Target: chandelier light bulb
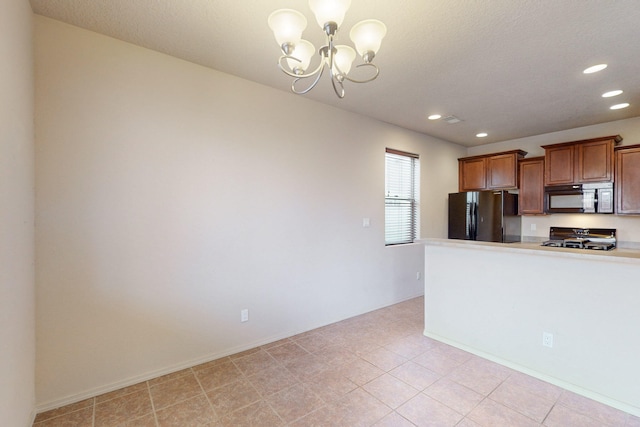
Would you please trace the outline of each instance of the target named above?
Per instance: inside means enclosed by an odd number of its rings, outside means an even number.
[[[316,52],[313,44],[306,40],[300,40],[300,42],[295,45],[295,49],[291,55],[294,59],[287,58],[287,63],[289,68],[297,74],[303,74],[308,68],[312,58]],[[298,59],[299,61],[294,60]]]
[[[350,6],[352,0],[309,0],[309,7],[313,12],[320,27],[324,29],[327,22],[335,22],[339,28],[340,27],[344,19],[346,12]]]
[[[283,51],[285,45],[297,45],[301,39],[303,30],[307,27],[307,21],[304,15],[297,11],[290,9],[281,9],[272,13],[268,19],[268,24],[274,33],[275,38],[279,46],[283,47]]]
[[[351,69],[352,64],[356,57],[356,53],[354,49],[349,46],[345,45],[336,45],[337,52],[334,58],[335,65],[338,67],[339,73],[344,75],[348,74]]]
[[[373,19],[368,19],[358,23],[350,30],[350,37],[355,45],[358,52],[361,56],[364,56],[371,51],[375,55],[380,48],[382,40],[386,34],[387,30],[385,24],[380,21]]]

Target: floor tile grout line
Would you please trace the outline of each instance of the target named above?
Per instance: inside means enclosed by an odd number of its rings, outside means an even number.
[[[156,412],[155,407],[155,406],[151,392],[151,387],[149,383],[149,381],[145,381],[147,390],[151,404],[152,412],[154,419],[154,420],[156,427],[159,427],[159,423]]]
[[[618,427],[613,425],[608,422],[602,421],[595,418],[590,413],[586,413],[580,410],[559,402],[559,398],[558,401],[553,405],[554,409],[557,406],[576,413],[590,419],[595,422],[607,427]],[[631,414],[625,412],[625,425],[627,422],[628,418]]]
[[[411,425],[416,426],[416,425],[401,414],[395,410],[394,409],[393,413],[397,414],[397,415],[411,424]]]
[[[274,409],[268,401],[266,396],[258,390],[250,379],[250,376],[259,374],[259,372],[251,375],[247,375],[241,368],[234,364],[243,377],[256,392],[260,398],[259,402],[264,402],[276,415],[282,421],[283,425],[287,425],[287,424],[277,411]],[[297,377],[288,371],[284,365],[283,365],[268,352],[268,351],[261,347],[259,350],[264,352],[275,361],[279,368],[285,370],[296,379],[298,383],[302,384]],[[230,413],[229,415],[240,410],[249,407],[257,402],[253,402],[235,410]],[[293,385],[289,386],[293,388]]]
[[[282,422],[285,426],[289,424],[289,423],[286,422],[278,412],[279,411],[276,411],[266,398],[262,399],[262,401],[270,408],[272,412],[276,414],[276,415]]]
[[[490,397],[501,385],[505,384],[508,380],[514,374],[510,374],[507,378],[500,383],[492,392],[487,395],[487,399],[488,399],[495,403],[499,404],[508,408],[536,422],[539,422],[534,419],[529,415],[522,412],[519,408],[515,408],[507,405]],[[548,416],[556,405],[558,404],[558,397],[552,403],[551,408],[547,412],[543,418],[543,420],[538,424],[543,425]],[[527,389],[523,387],[518,387],[521,389],[534,395],[539,398],[544,399],[543,397],[531,392]],[[517,388],[518,386],[513,385]]]
[[[162,411],[196,398],[198,395],[189,396],[173,402],[170,404],[156,410],[153,404],[153,400],[151,392],[151,387],[157,387],[158,385],[149,386],[149,393],[152,400],[152,404],[154,408],[154,413],[157,411]],[[201,389],[202,391],[202,387],[199,382],[197,376],[193,374]],[[189,374],[184,374],[179,377],[187,376]],[[190,370],[193,368],[187,368],[184,370]],[[171,381],[176,379],[165,381],[166,382]],[[206,393],[202,392],[204,393],[206,397]]]
[[[363,386],[359,386],[360,389],[374,399],[380,403],[385,406],[391,411],[380,418],[374,421],[371,425],[373,425],[377,423],[386,417],[391,413],[395,412],[395,409],[390,407],[389,405],[379,399],[375,396],[374,396],[366,390]],[[372,380],[365,384],[365,385],[372,381],[374,380]],[[375,377],[378,378],[380,377]]]
[[[505,407],[513,410],[521,415],[525,416],[530,419],[532,419],[527,415],[522,413],[518,410],[509,407],[500,402],[495,401],[490,397],[493,392],[497,389],[504,383],[505,383],[511,375],[510,373],[509,375],[491,390],[486,395],[470,388],[463,384],[461,384],[454,380],[450,378],[448,379],[459,385],[477,393],[482,395],[483,397],[468,413],[464,415],[464,419],[465,418],[486,400],[490,400],[490,401]],[[468,361],[459,366],[459,367],[465,365]],[[495,375],[491,374],[490,375],[495,377]],[[449,377],[450,372],[447,376]],[[538,421],[532,420],[536,422]]]
[[[223,416],[227,416],[251,406],[258,402],[263,401],[268,404],[265,398],[250,380],[246,374],[237,366],[233,364],[235,368],[239,371],[241,375],[241,379],[247,383],[256,393],[259,397],[259,400],[250,403],[237,408]],[[207,393],[196,375],[196,377],[207,400],[211,406],[219,421],[220,420],[225,417],[218,415],[214,408],[212,403],[209,398]],[[222,385],[211,390],[210,391],[232,384],[239,382],[241,380],[236,380],[229,383]]]
[[[51,420],[62,417],[67,416],[74,413],[89,409],[90,407],[93,408],[93,415],[95,412],[95,396],[84,400],[92,399],[94,403],[90,404],[85,407],[62,413],[33,423],[33,427],[37,427],[42,424]],[[70,405],[66,405],[58,408],[55,408],[51,410],[54,410],[63,408]],[[42,413],[50,412],[46,411]],[[38,415],[40,414],[36,414],[36,416]]]
[[[216,418],[212,421],[217,421],[221,419],[221,418],[217,413],[203,385],[195,371],[191,368],[190,368],[199,385],[204,396],[207,402],[215,417]]]
[[[503,380],[487,394],[480,393],[463,384],[461,384],[449,377],[452,372],[468,363],[471,359],[470,357],[469,359],[461,363],[445,374],[441,374],[434,371],[433,372],[440,377],[422,390],[419,390],[419,394],[422,394],[436,401],[462,416],[461,420],[457,424],[463,420],[476,408],[484,401],[490,397],[488,396],[503,383],[505,382],[508,377]],[[442,379],[446,379],[472,392],[482,396],[482,399],[475,404],[471,410],[464,414],[453,408],[446,403],[435,397],[431,396],[425,392],[434,384]],[[452,359],[442,352],[436,352],[439,354],[449,359]],[[428,370],[429,370],[429,366],[424,366],[418,363],[421,366]],[[408,360],[414,363],[412,360],[420,356],[416,356],[412,359]]]
[[[558,402],[557,403],[557,399],[553,404],[549,410],[546,414],[542,422],[541,421],[541,425],[544,425],[547,419],[553,410],[556,406]]]

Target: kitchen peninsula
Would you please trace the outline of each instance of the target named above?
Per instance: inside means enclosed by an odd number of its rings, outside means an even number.
[[[637,304],[640,299],[640,252],[622,249],[606,252],[542,247],[533,243],[506,244],[442,239],[426,239],[421,241],[425,246],[425,335],[450,344],[636,415],[640,415],[640,365],[637,360],[640,353],[640,311]],[[552,347],[543,346],[543,333],[552,334]]]

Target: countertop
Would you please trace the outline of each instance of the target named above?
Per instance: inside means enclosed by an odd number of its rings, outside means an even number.
[[[617,248],[610,251],[603,251],[579,249],[548,247],[543,246],[539,243],[520,242],[514,243],[504,243],[473,241],[452,239],[444,239],[428,238],[419,240],[415,243],[420,243],[432,246],[442,246],[468,248],[475,248],[479,250],[504,251],[520,251],[524,254],[559,257],[586,259],[596,261],[616,262],[625,263],[636,263],[640,265],[640,250],[632,249],[623,249]]]

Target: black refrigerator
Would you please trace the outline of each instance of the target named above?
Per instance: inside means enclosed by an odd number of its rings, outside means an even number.
[[[521,218],[518,214],[518,195],[504,191],[473,191],[469,192],[453,193],[449,194],[448,210],[449,214],[448,229],[448,239],[454,239],[473,240],[493,242],[519,242],[521,238]]]

